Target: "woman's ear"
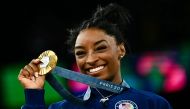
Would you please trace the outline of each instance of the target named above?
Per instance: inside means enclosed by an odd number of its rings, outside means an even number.
[[[124,44],[123,43],[118,46],[119,50],[119,59],[120,59],[124,57],[126,52]]]

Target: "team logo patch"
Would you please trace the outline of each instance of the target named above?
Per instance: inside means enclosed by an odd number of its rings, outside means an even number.
[[[138,106],[136,105],[137,104],[130,100],[120,100],[122,101],[118,101],[115,105],[115,109],[138,109]]]

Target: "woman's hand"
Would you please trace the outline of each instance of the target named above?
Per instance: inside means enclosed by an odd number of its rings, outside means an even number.
[[[39,59],[33,59],[30,63],[20,70],[20,72],[18,76],[18,79],[25,89],[43,89],[45,81],[45,75],[41,76],[42,75],[38,75],[39,69],[38,65],[41,63]]]

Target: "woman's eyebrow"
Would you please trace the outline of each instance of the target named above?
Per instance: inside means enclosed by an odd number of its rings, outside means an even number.
[[[94,43],[96,44],[93,45],[98,45],[98,44],[103,42],[107,43],[107,41],[105,40],[100,40]]]
[[[74,47],[76,48],[74,49],[83,49],[84,47],[79,45]]]
[[[107,43],[107,41],[105,40],[100,40],[96,42],[95,42],[94,46],[95,44],[95,46],[103,42]],[[84,49],[84,46],[78,45],[74,47],[76,48],[74,49]]]

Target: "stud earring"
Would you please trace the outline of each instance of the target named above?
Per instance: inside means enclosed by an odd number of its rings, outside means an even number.
[[[123,58],[125,56],[121,55],[120,58]]]

